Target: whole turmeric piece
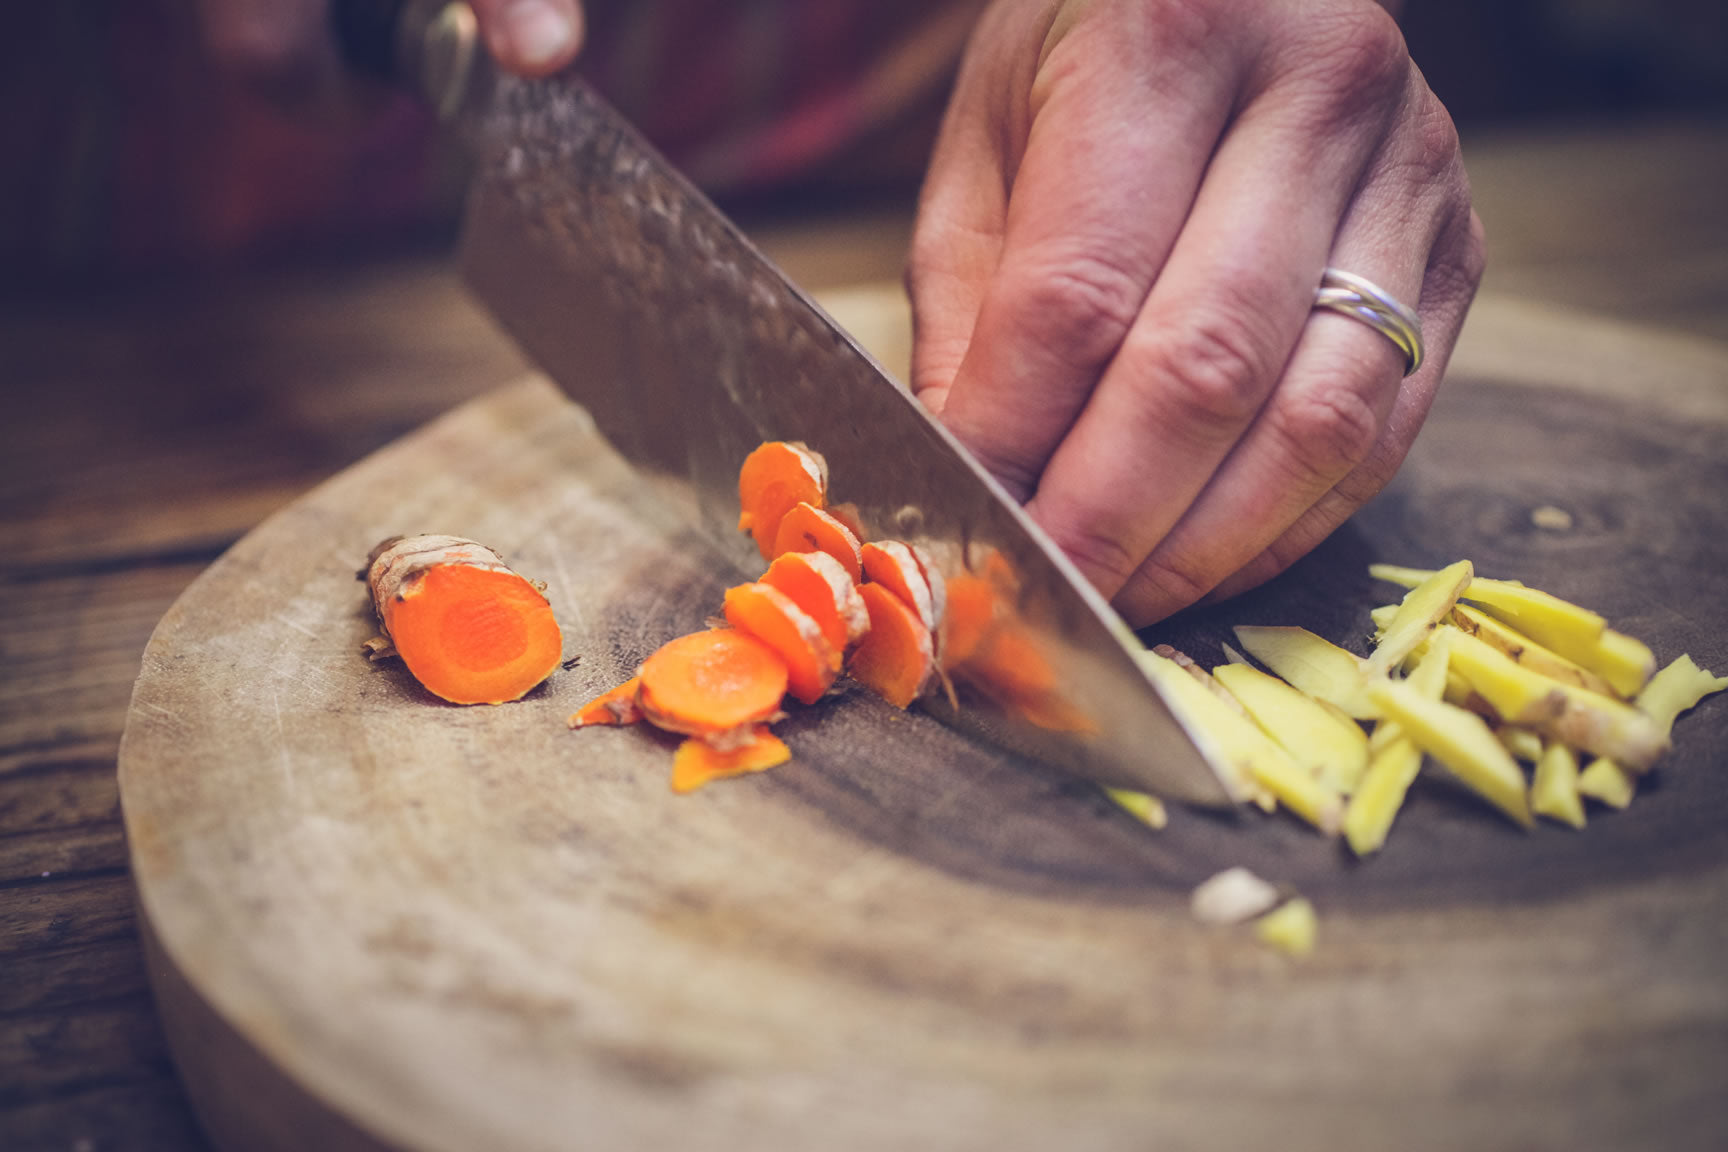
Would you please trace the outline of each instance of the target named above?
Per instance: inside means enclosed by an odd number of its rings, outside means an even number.
[[[382,634],[364,646],[373,660],[398,655],[415,678],[432,694],[456,704],[501,703],[516,700],[544,681],[558,667],[562,651],[561,633],[542,588],[511,570],[498,553],[472,540],[442,534],[388,538],[373,549],[364,572]]]

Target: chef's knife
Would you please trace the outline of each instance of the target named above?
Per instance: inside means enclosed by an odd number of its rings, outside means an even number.
[[[460,251],[466,282],[522,347],[568,395],[587,409],[609,441],[734,556],[742,573],[761,569],[747,538],[724,531],[737,519],[737,469],[747,453],[766,439],[802,441],[827,459],[833,499],[853,503],[868,537],[909,540],[952,581],[968,573],[995,592],[995,644],[952,669],[952,686],[928,700],[941,717],[990,740],[1098,781],[1204,804],[1230,804],[1241,790],[1201,752],[1136,662],[1139,640],[969,453],[575,74],[530,81],[495,73],[480,47],[472,11],[448,0],[337,0],[338,34],[356,64],[416,86],[467,143],[475,166]]]

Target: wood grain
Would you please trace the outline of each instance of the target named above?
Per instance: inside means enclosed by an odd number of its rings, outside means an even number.
[[[669,636],[700,625],[731,578],[683,527],[662,521],[580,417],[540,385],[530,383],[476,402],[351,470],[267,523],[212,567],[166,617],[148,651],[121,757],[128,832],[189,1081],[231,1148],[283,1120],[246,1114],[255,1095],[366,1148],[556,1147],[573,1132],[606,1147],[1182,1147],[1621,1148],[1656,1135],[1663,1148],[1714,1148],[1727,1119],[1728,991],[1718,973],[1728,937],[1728,842],[1717,833],[1728,792],[1715,765],[1728,723],[1719,701],[1682,722],[1679,750],[1627,815],[1598,814],[1590,832],[1513,830],[1437,775],[1423,782],[1384,856],[1361,864],[1289,821],[1185,814],[1155,837],[1078,784],[854,692],[786,723],[795,765],[675,801],[666,788],[670,744],[635,730],[568,733],[561,718]],[[1728,472],[1720,357],[1694,378],[1630,356],[1619,397],[1562,387],[1542,347],[1525,347],[1523,364],[1456,380],[1401,480],[1350,529],[1261,593],[1159,629],[1207,658],[1229,622],[1299,623],[1344,640],[1367,633],[1369,558],[1435,563],[1462,555],[1593,604],[1670,656],[1728,665],[1720,487]],[[370,627],[352,568],[378,536],[425,526],[483,538],[549,582],[579,664],[519,705],[490,710],[438,706],[398,670],[367,666],[354,652]],[[1302,966],[1189,920],[1185,893],[1213,869],[1244,862],[1315,897],[1325,916],[1321,952]],[[1548,536],[1529,518],[1538,503],[1568,509],[1574,530]],[[1640,400],[1660,377],[1684,419]]]

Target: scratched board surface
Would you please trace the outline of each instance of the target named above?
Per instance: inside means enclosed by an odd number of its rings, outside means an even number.
[[[1714,700],[1680,721],[1676,748],[1624,814],[1592,809],[1590,829],[1519,831],[1430,767],[1382,854],[1363,862],[1289,818],[1176,811],[1167,830],[1151,833],[1079,783],[851,690],[783,722],[794,764],[677,799],[667,789],[672,742],[643,730],[566,730],[564,717],[670,637],[700,627],[735,579],[687,528],[667,520],[571,405],[531,381],[470,404],[354,468],[265,524],[208,571],[164,620],[146,656],[122,753],[122,799],[164,1015],[189,1087],[219,1144],[293,1148],[297,1130],[329,1147],[438,1149],[570,1147],[843,1148],[1392,1147],[1717,1147],[1728,1118],[1728,843],[1727,708]],[[1214,664],[1235,623],[1298,624],[1364,652],[1371,608],[1400,594],[1366,575],[1372,560],[1434,566],[1459,558],[1593,606],[1658,652],[1728,668],[1728,399],[1714,358],[1603,372],[1523,352],[1461,367],[1399,480],[1347,527],[1280,579],[1230,603],[1187,613],[1145,634]],[[357,655],[372,622],[354,570],[379,537],[425,529],[484,539],[548,585],[576,663],[517,705],[466,710],[439,704],[397,668]],[[1311,896],[1323,915],[1319,951],[1299,965],[1187,915],[1191,886],[1235,863]],[[1539,507],[1563,508],[1569,528],[1540,528]]]

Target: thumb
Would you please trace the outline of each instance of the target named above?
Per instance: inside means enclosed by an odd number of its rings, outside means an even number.
[[[558,71],[573,59],[580,46],[584,30],[581,6],[576,0],[470,0],[484,39],[494,59],[507,71],[526,76],[543,76]]]

